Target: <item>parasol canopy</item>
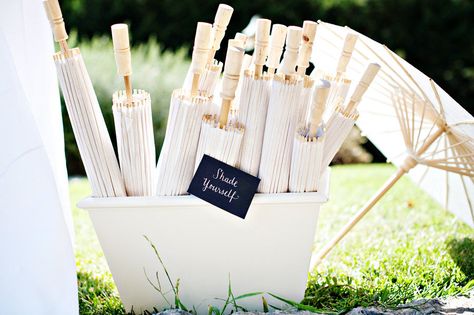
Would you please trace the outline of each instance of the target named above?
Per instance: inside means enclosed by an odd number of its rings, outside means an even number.
[[[153,196],[154,194],[156,185],[154,177],[155,173],[155,150],[153,129],[151,107],[151,99],[150,94],[142,90],[132,90],[131,76],[132,72],[130,47],[129,45],[128,26],[125,24],[116,24],[111,27],[115,56],[117,67],[117,73],[124,78],[125,90],[115,92],[113,96],[113,111],[120,166],[126,189],[128,196]]]
[[[118,163],[100,108],[99,104],[81,54],[78,48],[69,49],[67,42],[68,36],[66,32],[64,22],[58,0],[48,0],[43,3],[53,30],[55,41],[59,43],[61,50],[54,55],[54,61],[57,69],[58,77],[75,137],[84,165],[85,170],[92,187],[92,195],[96,197],[103,197],[126,196],[125,189]]]
[[[467,111],[431,79],[397,55],[386,46],[348,28],[321,22],[319,22],[317,43],[319,48],[312,57],[322,64],[330,65],[334,64],[335,48],[348,32],[353,32],[358,35],[358,40],[347,70],[348,76],[352,76],[359,71],[368,60],[380,63],[382,69],[358,107],[360,116],[357,124],[376,147],[394,164],[398,167],[397,171],[373,197],[317,256],[316,260],[321,260],[403,175],[407,173],[423,189],[443,206],[469,225],[474,226],[474,119]]]

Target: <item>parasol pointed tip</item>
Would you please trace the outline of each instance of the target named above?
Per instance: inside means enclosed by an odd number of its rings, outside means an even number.
[[[217,10],[216,15],[214,20],[214,24],[219,25],[225,26],[226,28],[229,23],[232,16],[232,13],[234,13],[234,8],[227,4],[223,3],[221,3],[217,8]]]

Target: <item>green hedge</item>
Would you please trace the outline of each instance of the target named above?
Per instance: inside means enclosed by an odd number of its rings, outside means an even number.
[[[474,37],[472,33],[474,26],[474,1],[469,0],[250,0],[224,0],[236,9],[229,27],[229,32],[234,33],[243,29],[253,15],[258,14],[279,23],[300,25],[303,19],[322,20],[351,27],[385,44],[399,53],[436,81],[470,111],[474,112]],[[219,0],[196,1],[190,0],[62,0],[62,5],[67,25],[78,29],[80,36],[90,38],[94,35],[99,34],[110,36],[110,24],[125,21],[131,25],[132,38],[135,43],[146,42],[153,35],[164,48],[178,49],[184,45],[192,45],[196,21],[212,21]]]

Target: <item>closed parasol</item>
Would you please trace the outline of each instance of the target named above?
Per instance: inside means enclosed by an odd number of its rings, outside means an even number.
[[[241,93],[239,98],[238,113],[238,120],[244,125],[246,130],[243,139],[238,164],[240,169],[252,175],[257,176],[259,169],[264,131],[270,92],[270,79],[268,75],[255,74],[251,69],[245,69],[241,81]],[[268,51],[268,47],[264,48],[268,43],[268,39],[270,36],[270,20],[264,19],[258,19],[257,24],[256,48],[254,60],[260,61],[265,59]],[[281,38],[281,33],[284,40],[284,33],[279,32]]]
[[[324,170],[322,163],[324,144],[324,135],[322,119],[326,104],[330,88],[329,82],[323,80],[316,84],[314,91],[313,103],[311,107],[310,118],[309,124],[302,125],[297,129],[294,141],[292,155],[290,173],[289,188],[290,192],[311,192],[318,191],[321,177]]]
[[[289,177],[292,149],[297,123],[300,97],[303,86],[303,80],[296,73],[296,64],[302,31],[300,27],[290,26],[287,33],[285,51],[283,59],[274,78],[272,83],[264,136],[261,159],[265,163],[260,163],[259,174],[261,181],[259,187],[259,191],[263,193],[279,193],[288,191]]]
[[[154,195],[156,186],[155,177],[155,165],[156,161],[151,106],[151,99],[150,94],[142,90],[132,90],[131,76],[132,72],[130,47],[129,45],[128,26],[125,24],[116,24],[111,27],[115,56],[117,67],[117,73],[124,78],[125,90],[115,92],[113,96],[113,111],[119,159],[122,175],[124,179],[126,191],[128,196],[150,196]]]
[[[219,117],[212,115],[206,115],[203,119],[198,149],[196,157],[195,167],[197,168],[204,154],[208,155],[232,166],[236,165],[239,156],[244,130],[241,124],[237,121],[228,120],[231,104],[234,98],[239,78],[244,52],[242,48],[236,47],[229,44],[226,55],[222,85],[222,89],[220,94],[222,102]]]
[[[125,196],[126,192],[116,156],[93,87],[81,54],[78,48],[69,48],[67,44],[68,36],[66,32],[64,22],[58,0],[45,0],[44,6],[53,30],[55,41],[59,43],[61,50],[54,55],[54,60],[57,70],[59,82],[73,130],[86,173],[92,188],[92,196],[97,197],[104,197]]]
[[[194,166],[201,127],[202,116],[211,109],[212,105],[211,98],[198,95],[198,88],[195,84],[195,90],[190,93],[183,89],[174,90],[172,95],[165,137],[162,149],[157,164],[157,183],[156,194],[160,196],[173,196],[186,194],[194,173]],[[204,71],[206,64],[210,47],[211,24],[199,22],[197,26],[193,51],[191,67],[194,82],[199,82],[200,74]]]

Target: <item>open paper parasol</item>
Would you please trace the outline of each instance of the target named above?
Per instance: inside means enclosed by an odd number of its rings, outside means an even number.
[[[132,72],[130,48],[129,44],[128,27],[126,24],[116,24],[111,27],[115,56],[117,67],[117,73],[124,78],[125,90],[115,92],[113,96],[113,110],[120,166],[126,189],[128,196],[153,196],[156,188],[156,183],[154,178],[155,172],[155,151],[150,94],[142,90],[136,90],[132,91],[131,76]]]
[[[261,180],[259,187],[259,191],[263,193],[278,193],[288,191],[289,177],[292,149],[297,122],[300,97],[303,86],[303,80],[297,75],[295,70],[302,29],[300,27],[290,26],[287,33],[286,44],[284,56],[277,73],[274,77],[272,84],[266,123],[262,151],[262,155],[261,160],[265,162],[260,164],[259,173]]]
[[[57,70],[59,81],[75,137],[87,176],[91,184],[93,196],[98,197],[126,196],[124,184],[120,171],[118,162],[92,84],[80,52],[78,48],[69,49],[66,41],[68,38],[58,0],[45,0],[44,6],[53,30],[55,41],[59,43],[61,50],[54,55],[54,60]]]
[[[359,33],[359,38],[347,71],[349,75],[358,72],[369,59],[381,64],[382,69],[359,106],[359,118],[358,125],[367,136],[388,159],[398,167],[397,171],[316,256],[313,262],[318,263],[384,195],[406,172],[422,188],[443,206],[469,225],[474,226],[474,118],[432,80],[386,47]],[[318,59],[324,58],[324,62],[330,63],[333,46],[326,40],[330,37],[330,43],[341,41],[347,28],[321,22],[319,28],[324,28],[329,36],[322,38],[319,44],[321,54]]]
[[[268,75],[256,74],[252,71],[248,69],[244,71],[241,81],[241,94],[239,100],[239,106],[238,119],[245,127],[245,131],[242,142],[238,165],[240,169],[252,175],[257,176],[259,168],[261,155],[262,145],[270,93],[270,79]],[[254,60],[258,61],[266,58],[268,48],[263,47],[268,45],[268,41],[271,21],[266,19],[259,19],[257,22],[256,47]],[[274,25],[272,35],[284,39],[280,41],[283,43],[286,32],[286,27],[282,25],[278,26]]]
[[[367,67],[359,82],[350,98],[347,106],[340,105],[333,112],[327,123],[327,128],[325,136],[325,141],[323,159],[323,167],[328,167],[334,157],[339,150],[352,129],[358,116],[356,108],[368,88],[380,69],[379,65],[375,63],[371,63]]]
[[[315,86],[313,99],[314,103],[311,107],[310,121],[308,125],[302,125],[296,132],[296,136],[294,140],[291,163],[290,173],[289,188],[290,192],[311,192],[318,191],[319,187],[319,182],[323,173],[322,162],[324,146],[324,134],[322,122],[322,118],[325,108],[330,88],[329,82],[322,80]]]
[[[194,173],[194,165],[203,115],[212,108],[211,98],[198,95],[197,86],[195,86],[194,95],[187,93],[185,89],[180,89],[173,91],[170,107],[165,137],[161,152],[157,165],[157,183],[156,194],[160,196],[173,196],[186,194]],[[205,67],[210,47],[211,24],[199,22],[197,27],[192,58],[191,70],[193,74],[194,82],[199,82],[199,77]]]
[[[236,165],[239,156],[244,130],[240,123],[235,121],[229,121],[228,118],[232,100],[234,99],[240,73],[244,52],[242,48],[236,47],[229,44],[227,50],[222,83],[222,90],[220,94],[222,101],[220,113],[218,118],[213,115],[206,115],[203,120],[200,137],[195,166],[197,168],[204,154],[208,155],[232,166]]]

